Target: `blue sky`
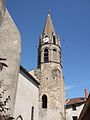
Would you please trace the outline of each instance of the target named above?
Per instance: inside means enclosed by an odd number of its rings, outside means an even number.
[[[90,0],[37,0],[39,1],[33,0],[6,0],[6,4],[9,11],[21,34],[22,40],[22,50],[21,63],[27,70],[31,70],[37,67],[37,53],[38,43],[39,37],[42,32],[46,18],[49,9],[51,9],[51,14],[56,33],[60,36],[61,40],[62,50],[62,54],[63,72],[65,84],[66,93],[66,97],[69,98],[75,97],[84,96],[84,89],[87,87],[90,93],[90,43]]]

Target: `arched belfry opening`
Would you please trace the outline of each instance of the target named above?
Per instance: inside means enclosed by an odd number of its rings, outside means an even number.
[[[42,108],[47,108],[47,96],[44,94],[42,97]]]
[[[48,62],[49,60],[49,52],[48,48],[45,48],[44,51],[44,62]]]
[[[57,51],[54,47],[53,52],[53,61],[56,62],[57,62],[57,57],[58,59],[57,52]]]

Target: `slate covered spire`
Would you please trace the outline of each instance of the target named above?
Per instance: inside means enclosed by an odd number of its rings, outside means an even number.
[[[49,38],[53,33],[55,36],[55,32],[53,24],[51,18],[50,12],[48,12],[48,15],[44,26],[43,33],[43,34],[48,36]]]

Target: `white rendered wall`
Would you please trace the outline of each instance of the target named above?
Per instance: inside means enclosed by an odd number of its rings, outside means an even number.
[[[38,97],[39,99],[38,94],[38,88],[28,80],[21,74],[19,74],[19,78],[17,91],[16,100],[14,115],[16,117],[20,115],[23,117],[23,120],[31,120],[31,109],[33,105],[34,107],[34,112],[33,117],[34,115],[34,120],[38,120],[38,110],[39,112],[38,107],[38,101],[39,101]]]
[[[71,108],[66,109],[66,120],[73,120],[73,118],[71,117],[75,116],[79,117],[79,116],[84,105],[84,104],[81,105],[76,107],[76,110],[74,110]]]

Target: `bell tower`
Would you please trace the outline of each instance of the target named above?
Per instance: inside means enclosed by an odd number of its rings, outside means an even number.
[[[51,16],[49,12],[47,16],[43,31],[41,35],[39,40],[38,55],[38,68],[40,71],[40,85],[39,92],[40,112],[39,110],[40,116],[40,120],[63,120],[65,119],[64,112],[64,84],[62,71],[61,56],[61,47],[59,38],[55,32],[54,27],[52,23]]]

